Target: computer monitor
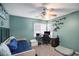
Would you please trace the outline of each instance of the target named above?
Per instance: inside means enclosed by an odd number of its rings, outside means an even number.
[[[50,35],[50,31],[44,31],[44,34],[46,34]]]

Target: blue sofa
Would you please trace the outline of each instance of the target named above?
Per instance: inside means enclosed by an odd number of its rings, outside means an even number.
[[[32,50],[30,43],[26,40],[19,40],[18,42],[17,40],[17,48],[13,49],[10,48],[12,48],[8,43],[8,47],[9,47],[12,54],[12,55],[15,54],[20,53],[25,51]],[[15,42],[13,43],[15,44]],[[15,47],[16,47],[16,46],[15,46]]]
[[[10,50],[12,55],[19,56],[35,56],[35,50],[31,48],[31,45],[30,41],[26,40],[17,40],[14,38],[10,39],[9,39],[4,43],[6,43]],[[12,43],[12,41],[13,41],[13,42]]]

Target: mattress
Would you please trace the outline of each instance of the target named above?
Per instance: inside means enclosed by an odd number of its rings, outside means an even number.
[[[55,50],[62,54],[66,56],[70,56],[74,54],[74,50],[72,49],[67,48],[62,46],[59,46],[55,48]]]

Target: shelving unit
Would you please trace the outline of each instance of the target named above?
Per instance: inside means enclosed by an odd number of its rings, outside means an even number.
[[[4,42],[10,35],[10,34],[9,21],[9,17],[8,13],[7,13],[1,3],[0,5],[0,43]]]

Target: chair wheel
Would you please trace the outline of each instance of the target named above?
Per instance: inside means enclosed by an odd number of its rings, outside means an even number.
[[[35,56],[38,56],[36,53]]]

